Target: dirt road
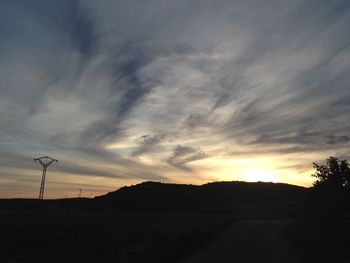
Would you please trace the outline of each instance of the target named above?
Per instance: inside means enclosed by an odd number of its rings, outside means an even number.
[[[301,262],[301,258],[297,253],[294,248],[281,238],[281,230],[291,221],[276,221],[254,220],[246,220],[233,225],[225,231],[215,240],[205,248],[197,252],[180,263],[223,263],[236,262],[241,263],[260,262],[275,263],[273,262],[296,263]]]

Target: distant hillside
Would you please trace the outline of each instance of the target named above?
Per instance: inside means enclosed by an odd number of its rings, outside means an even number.
[[[137,185],[123,187],[115,191],[93,199],[81,198],[49,200],[25,199],[4,199],[0,200],[0,209],[30,210],[35,209],[98,209],[119,211],[152,212],[189,212],[212,213],[227,213],[234,214],[238,216],[255,217],[279,217],[284,216],[288,217],[297,215],[303,213],[304,200],[308,189],[303,187],[285,184],[260,182],[253,183],[243,182],[218,182],[205,184],[200,186],[194,185],[174,184],[154,182],[145,182]]]
[[[301,212],[305,195],[307,188],[287,184],[259,182],[255,183],[241,182],[222,182],[210,183],[200,186],[192,185],[174,184],[151,182],[146,182],[132,186],[123,187],[118,190],[96,198],[98,207],[108,207],[120,210],[133,211],[169,211],[227,213],[234,213],[238,215],[253,216],[288,216],[295,215]]]

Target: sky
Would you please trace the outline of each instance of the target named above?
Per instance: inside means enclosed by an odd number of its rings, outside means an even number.
[[[40,188],[41,166],[32,159],[45,155],[60,160],[48,168],[45,190],[45,198],[75,197],[81,188],[83,196],[90,197],[103,194],[123,186],[148,181],[194,184],[232,180],[281,182],[305,186],[312,186],[312,162],[322,162],[331,155],[343,159],[350,159],[350,143],[350,2],[346,0],[176,0],[103,0],[99,1],[51,0],[0,0],[0,198],[37,197]]]

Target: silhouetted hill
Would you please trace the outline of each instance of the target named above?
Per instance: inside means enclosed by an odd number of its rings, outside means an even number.
[[[292,185],[277,183],[255,182],[257,183],[239,182],[220,182],[210,183],[199,186],[195,185],[175,184],[152,182],[145,182],[135,185],[123,187],[113,192],[91,199],[80,198],[49,200],[21,199],[7,199],[0,200],[0,209],[104,209],[122,211],[149,212],[192,212],[215,213],[232,213],[239,216],[260,217],[287,216],[293,216],[302,212],[305,194],[309,190],[303,187]]]
[[[256,240],[255,230],[259,233],[268,233],[261,238],[278,235],[272,231],[277,222],[285,222],[304,214],[304,196],[310,189],[291,185],[267,183],[225,182],[209,183],[201,186],[147,182],[139,184],[121,188],[116,191],[91,199],[80,198],[51,200],[17,199],[0,200],[0,216],[2,224],[0,228],[0,262],[30,262],[34,259],[38,262],[116,262],[131,263],[162,262],[177,263],[197,250],[203,248],[226,231],[234,237],[230,229],[240,229],[247,222],[258,222],[241,229],[253,238],[251,242],[256,247],[269,242]],[[230,250],[233,243],[236,249],[241,242],[229,242]],[[237,221],[244,222],[235,227]],[[255,253],[259,259],[262,255]],[[260,224],[264,231],[260,231]]]
[[[294,215],[302,209],[304,197],[307,190],[306,188],[287,184],[259,182],[255,183],[241,182],[218,182],[205,184],[201,186],[192,185],[174,184],[151,182],[145,182],[134,186],[123,187],[118,190],[96,198],[97,206],[107,207],[129,211],[170,211],[234,213],[238,215],[257,216],[285,216]]]

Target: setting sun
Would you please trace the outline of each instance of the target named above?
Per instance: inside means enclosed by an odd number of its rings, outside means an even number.
[[[244,170],[240,172],[240,173],[242,177],[246,181],[255,182],[259,181],[266,182],[278,182],[278,179],[274,176],[274,172],[273,171],[257,170]]]

